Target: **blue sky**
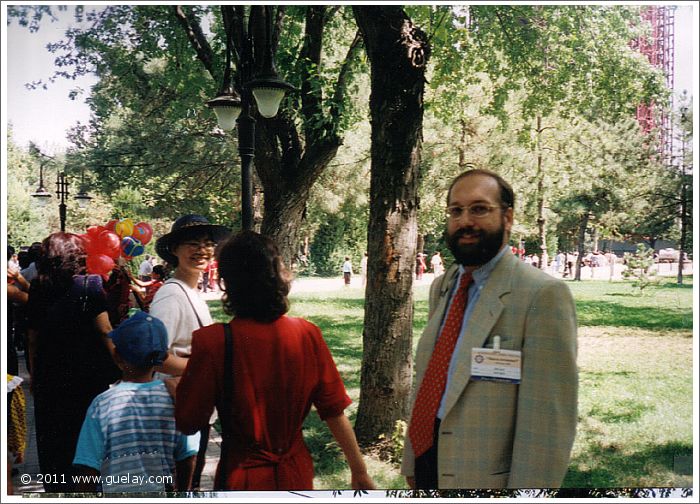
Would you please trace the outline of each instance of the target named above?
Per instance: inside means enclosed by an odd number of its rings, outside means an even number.
[[[3,107],[3,123],[12,123],[14,140],[21,145],[26,145],[31,139],[48,152],[63,151],[69,144],[65,137],[68,129],[79,121],[86,124],[89,119],[89,108],[84,102],[85,95],[73,101],[67,97],[71,89],[80,88],[87,93],[96,80],[93,76],[86,76],[74,81],[59,79],[47,89],[26,90],[25,83],[41,79],[45,81],[54,72],[53,57],[46,48],[46,44],[61,39],[66,28],[75,24],[70,11],[59,13],[59,21],[54,23],[44,22],[38,32],[32,33],[14,22],[8,27],[3,19],[3,34],[7,37],[3,44]],[[676,9],[675,86],[677,91],[687,89],[691,95],[698,82],[693,83],[693,48],[698,46],[692,40],[694,16],[690,4]]]

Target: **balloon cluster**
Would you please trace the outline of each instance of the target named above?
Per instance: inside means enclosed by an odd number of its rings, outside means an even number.
[[[145,222],[134,223],[131,218],[115,219],[109,221],[103,226],[96,225],[88,227],[86,233],[80,235],[84,242],[84,247],[87,255],[86,264],[88,274],[98,274],[107,278],[115,265],[115,260],[120,257],[129,260],[136,256],[143,254],[145,245],[151,240],[153,231],[150,225]]]

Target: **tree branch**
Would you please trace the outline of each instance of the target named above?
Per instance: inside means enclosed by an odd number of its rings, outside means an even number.
[[[307,6],[304,43],[300,57],[302,68],[301,100],[302,104],[301,110],[305,135],[308,139],[313,137],[313,131],[317,129],[316,124],[323,115],[322,104],[323,97],[318,75],[318,68],[321,59],[323,32],[325,24],[324,17],[326,6]]]
[[[353,64],[355,62],[363,43],[361,32],[358,29],[352,42],[348,49],[345,59],[342,64],[335,87],[334,94],[332,99],[330,111],[332,119],[334,125],[337,125],[342,114],[342,109],[340,105],[344,100],[346,95],[350,72]]]
[[[190,42],[196,53],[198,58],[215,81],[220,80],[218,71],[214,67],[214,54],[202,30],[198,19],[193,15],[191,11],[184,13],[182,6],[174,5],[172,9],[176,17],[185,31]]]
[[[279,45],[280,35],[282,30],[284,17],[285,17],[286,7],[285,5],[280,5],[278,7],[275,19],[271,41],[272,52],[274,55],[277,51]]]

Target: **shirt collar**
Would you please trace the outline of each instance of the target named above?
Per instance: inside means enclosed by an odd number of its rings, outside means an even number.
[[[508,248],[507,246],[503,246],[499,252],[487,263],[479,267],[472,272],[474,283],[478,285],[485,283],[489,276],[505,253]],[[459,265],[459,272],[460,278],[464,271],[464,265]]]

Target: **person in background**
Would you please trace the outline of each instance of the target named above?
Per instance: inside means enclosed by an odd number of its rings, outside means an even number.
[[[344,279],[344,284],[346,287],[350,287],[351,279],[353,272],[352,264],[349,256],[345,256],[345,260],[342,266],[342,270]]]
[[[133,277],[128,271],[132,284],[131,288],[133,293],[139,300],[138,304],[142,307],[143,311],[148,312],[150,311],[150,306],[156,293],[164,283],[165,279],[165,269],[163,265],[156,264],[153,268],[151,275],[152,280],[148,281],[142,281]]]
[[[154,265],[153,264],[153,257],[149,255],[146,255],[144,260],[141,263],[139,267],[139,280],[144,281],[151,281],[151,274],[153,270]]]
[[[20,267],[18,257],[13,246],[7,245],[7,253],[8,261],[7,265],[8,271],[20,271]]]
[[[37,450],[41,474],[58,476],[44,480],[44,489],[48,492],[69,492],[74,490],[72,462],[80,430],[86,411],[92,400],[119,377],[119,371],[111,357],[112,343],[106,336],[112,329],[107,311],[107,302],[100,275],[85,275],[86,256],[81,237],[70,233],[57,232],[50,235],[42,243],[42,252],[38,264],[38,277],[31,283],[27,308],[29,313],[28,338],[31,368],[30,385],[33,394]]]
[[[170,376],[180,376],[184,371],[191,352],[192,335],[195,330],[213,323],[206,301],[201,297],[197,288],[201,275],[212,259],[217,245],[230,234],[230,230],[223,226],[211,224],[204,216],[189,214],[177,219],[173,224],[169,233],[160,237],[156,242],[156,251],[161,258],[175,268],[172,276],[157,291],[150,305],[149,312],[164,322],[168,334],[169,354],[159,371]],[[199,451],[193,477],[192,489],[199,489],[201,473],[204,466],[209,430],[209,426],[202,426]]]
[[[210,261],[209,270],[209,288],[212,292],[218,290],[218,262],[215,257]]]
[[[202,274],[201,279],[201,289],[203,293],[207,293],[210,289],[211,271],[213,258],[208,264]]]
[[[110,323],[112,327],[116,327],[129,316],[131,285],[131,274],[126,266],[126,261],[123,257],[119,257],[107,280],[104,284],[104,289],[107,296],[107,306]]]
[[[426,265],[423,253],[418,252],[416,256],[416,266],[415,270],[416,276],[416,280],[421,280],[425,271]]]
[[[444,271],[443,263],[440,251],[436,251],[430,261],[433,271],[435,279],[436,278],[441,275]]]
[[[23,277],[30,283],[37,275],[37,262],[39,258],[41,251],[41,242],[33,242],[28,250],[28,257],[29,265],[24,269],[20,271]]]
[[[351,402],[319,328],[306,320],[285,315],[289,308],[288,295],[292,279],[273,241],[253,231],[243,231],[224,243],[218,253],[224,310],[234,317],[228,324],[215,324],[196,331],[192,341],[192,354],[176,389],[175,414],[178,428],[185,433],[195,432],[204,426],[216,405],[222,425],[222,455],[216,474],[216,490],[307,490],[313,487],[314,468],[311,456],[302,436],[302,425],[312,405],[331,430],[350,466],[352,489],[370,489],[376,487],[368,474],[350,423],[343,411]],[[232,333],[232,369],[224,369],[226,325]],[[224,384],[228,376],[232,381],[230,404],[223,401]]]
[[[26,403],[24,392],[21,386],[22,378],[8,373],[7,378],[7,471],[8,496],[14,493],[12,485],[12,467],[13,463],[20,464],[24,462],[24,455],[27,444]]]
[[[416,350],[416,383],[401,472],[411,487],[423,489],[476,488],[554,488],[560,486],[567,470],[577,425],[577,395],[578,391],[576,310],[572,295],[564,282],[518,260],[508,246],[513,220],[514,194],[509,184],[493,171],[477,169],[461,173],[451,182],[447,198],[447,242],[456,262],[431,285],[429,297],[429,319]]]
[[[102,489],[91,479],[86,478],[78,491],[129,492],[172,491],[189,491],[199,441],[196,435],[188,438],[175,429],[174,403],[163,381],[153,378],[155,366],[161,365],[168,354],[167,332],[163,322],[140,310],[109,334],[115,348],[114,358],[122,372],[122,380],[95,398],[90,405],[84,418],[73,461],[78,473],[87,476],[102,476]],[[135,484],[130,475],[138,475],[145,479]],[[118,479],[126,475],[123,482]]]
[[[7,327],[6,342],[8,374],[17,375],[19,371],[19,367],[18,356],[16,348],[16,337],[24,337],[22,336],[17,336],[17,328],[24,329],[23,320],[19,319],[24,316],[24,310],[19,308],[24,308],[28,301],[28,293],[30,285],[17,269],[7,269],[7,302],[6,306],[7,312]]]

